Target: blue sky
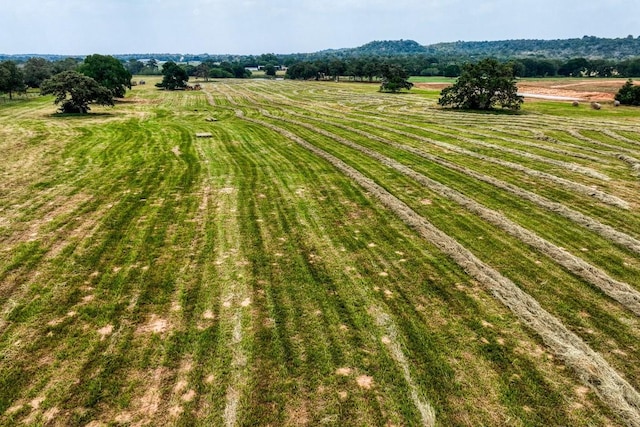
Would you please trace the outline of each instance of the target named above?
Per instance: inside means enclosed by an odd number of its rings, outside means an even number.
[[[625,37],[630,34],[637,38],[640,32],[640,2],[617,0],[492,0],[312,0],[230,0],[2,0],[0,11],[0,54],[45,53],[71,55],[133,53],[230,53],[245,54],[309,52],[330,48],[355,47],[373,40],[412,39],[422,44],[461,40],[470,41],[533,38],[545,39],[572,38],[588,35],[603,37]]]

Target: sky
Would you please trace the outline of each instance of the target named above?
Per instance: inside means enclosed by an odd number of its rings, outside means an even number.
[[[141,53],[244,54],[314,52],[319,50],[360,46],[374,40],[414,40],[423,45],[441,42],[519,39],[553,39],[578,38],[584,35],[613,38],[640,35],[640,2],[636,0],[387,0],[141,0],[0,0],[0,54],[25,54],[30,53],[72,55]]]

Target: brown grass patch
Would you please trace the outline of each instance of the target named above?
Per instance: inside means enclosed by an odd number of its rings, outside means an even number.
[[[109,324],[108,324],[102,328],[98,329],[97,332],[100,336],[101,341],[103,340],[113,332],[113,325]]]
[[[341,367],[343,368],[339,368],[334,372],[338,375],[345,376],[349,376],[352,374],[353,370],[352,368],[346,367]]]
[[[170,324],[168,320],[161,318],[155,314],[152,314],[146,323],[142,325],[137,328],[136,333],[140,334],[155,333],[162,334],[166,332],[170,329]]]
[[[147,419],[155,415],[159,410],[162,403],[162,384],[167,373],[165,368],[158,368],[141,376],[141,378],[144,382],[144,394],[134,399],[131,406],[134,414],[139,415],[142,419]]]
[[[356,382],[359,387],[367,390],[372,388],[374,384],[374,382],[373,377],[365,375],[361,375],[356,378]]]

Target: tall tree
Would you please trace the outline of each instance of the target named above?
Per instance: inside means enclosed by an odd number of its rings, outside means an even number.
[[[77,58],[68,57],[64,59],[56,61],[52,63],[53,69],[53,74],[57,74],[66,71],[77,70],[78,65],[81,60]]]
[[[276,76],[276,67],[272,64],[269,63],[264,66],[265,75],[267,76],[274,77]]]
[[[196,76],[205,80],[206,81],[208,81],[211,68],[206,62],[203,62],[196,66],[195,75]]]
[[[395,64],[390,64],[386,63],[381,65],[381,72],[382,82],[380,87],[380,91],[385,92],[392,92],[394,93],[404,89],[410,90],[414,84],[408,81],[408,74],[402,66]]]
[[[11,100],[14,92],[24,92],[26,88],[22,71],[17,66],[14,61],[4,61],[0,63],[0,93],[8,93]]]
[[[636,86],[630,78],[619,90],[615,96],[615,100],[619,101],[621,104],[626,105],[640,106],[640,86]]]
[[[53,75],[53,68],[52,63],[43,58],[33,57],[28,59],[23,68],[25,83],[30,87],[35,88],[39,88],[41,83]]]
[[[96,55],[90,55],[85,58],[84,63],[79,66],[78,71],[83,74],[94,79],[98,83],[112,92],[113,96],[119,98],[124,97],[127,88],[131,89],[131,81],[132,75],[119,60],[111,56],[95,54]]]
[[[506,109],[518,110],[523,102],[522,97],[518,96],[513,69],[507,64],[502,64],[494,59],[485,59],[475,64],[465,64],[462,69],[461,75],[453,85],[444,89],[438,102],[441,106],[463,109],[490,110],[497,104]]]
[[[186,87],[189,77],[186,71],[181,67],[171,60],[163,64],[162,69],[163,78],[162,82],[156,84],[157,87],[163,88],[168,90],[172,90],[181,89]]]
[[[560,66],[558,70],[558,74],[564,76],[580,77],[586,73],[590,68],[590,60],[583,58],[574,58],[569,60],[565,63]]]
[[[85,114],[90,110],[89,104],[93,103],[110,106],[114,105],[112,92],[97,82],[92,78],[74,71],[66,71],[55,75],[51,78],[43,82],[41,86],[41,95],[46,95],[51,94],[56,96],[54,103],[60,105],[60,111],[64,113],[78,113]]]
[[[144,63],[134,58],[132,58],[126,63],[125,67],[132,75],[139,74],[142,70],[144,67]]]

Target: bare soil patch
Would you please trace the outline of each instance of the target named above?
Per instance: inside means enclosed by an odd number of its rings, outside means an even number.
[[[365,375],[361,375],[356,378],[356,381],[359,387],[365,389],[370,389],[372,388],[374,383],[373,378],[373,377]]]
[[[139,327],[136,332],[140,334],[151,333],[163,333],[167,331],[170,327],[169,322],[165,319],[161,318],[154,314],[147,320],[147,322]]]
[[[574,98],[586,101],[613,101],[615,95],[619,89],[624,83],[624,79],[613,79],[609,80],[593,79],[589,79],[585,81],[580,81],[570,80],[565,83],[554,78],[547,81],[521,81],[517,84],[519,92],[540,96],[559,97]],[[424,89],[437,90],[441,90],[451,85],[446,83],[416,83],[415,87]]]
[[[543,96],[574,98],[586,101],[600,101],[602,102],[613,101],[615,95],[619,89],[625,82],[621,80],[605,80],[571,81],[566,83],[560,82],[556,79],[551,79],[548,81],[538,81],[532,82],[522,81],[517,84],[519,92]]]

